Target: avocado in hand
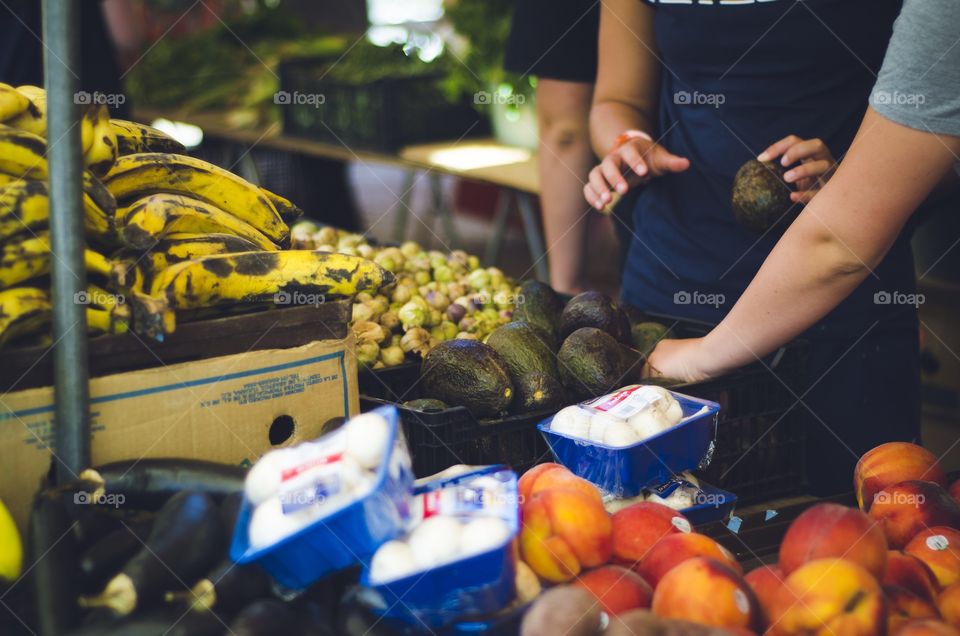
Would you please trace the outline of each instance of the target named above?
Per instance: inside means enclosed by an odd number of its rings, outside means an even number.
[[[790,198],[791,188],[783,179],[785,170],[779,163],[750,160],[741,167],[735,177],[732,195],[732,206],[735,217],[740,224],[747,229],[761,235],[776,226],[787,227],[792,221],[798,212]]]
[[[426,355],[421,366],[421,373],[425,394],[452,406],[464,406],[477,418],[497,417],[508,410],[514,395],[514,387],[505,361],[492,347],[475,340],[455,339],[440,343]]]
[[[646,321],[635,324],[631,326],[631,332],[633,348],[641,352],[644,356],[648,356],[653,350],[659,341],[665,338],[673,338],[674,336],[670,329],[665,325],[651,321]]]
[[[585,327],[575,331],[563,342],[558,355],[558,366],[561,382],[574,399],[584,399],[603,395],[635,380],[639,380],[645,359],[642,353],[620,343],[607,333],[597,328]]]
[[[545,335],[528,323],[515,321],[501,326],[494,330],[486,340],[486,344],[496,350],[506,363],[516,391],[513,407],[516,412],[523,412],[557,406],[561,404],[563,391],[558,379],[554,353],[545,340]]]
[[[626,344],[630,343],[630,326],[625,312],[606,294],[595,291],[588,291],[577,295],[568,302],[560,317],[560,336],[565,339],[579,328],[590,327],[599,329],[607,333],[620,342]]]

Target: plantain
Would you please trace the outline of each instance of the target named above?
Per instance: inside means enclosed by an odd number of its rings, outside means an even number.
[[[128,311],[112,311],[88,307],[86,311],[88,333],[97,334],[122,334],[129,332],[130,322]],[[117,310],[127,310],[125,305],[118,305]]]
[[[24,180],[17,180],[0,187],[0,241],[25,232],[37,230],[46,227],[49,221],[50,208],[48,187],[46,181]],[[88,194],[83,193],[84,225],[87,235],[101,242],[111,242],[115,233],[112,216],[101,209]]]
[[[374,292],[393,282],[393,275],[369,260],[354,256],[305,250],[292,250],[276,252],[250,252],[209,256],[172,265],[158,274],[152,282],[151,295],[166,297],[175,309],[191,309],[243,302],[276,302],[291,303],[317,301],[330,297],[349,297],[363,291]]]
[[[293,223],[303,216],[304,211],[289,200],[266,189],[261,187],[260,190],[269,199],[276,209],[285,223],[289,225]]]
[[[6,121],[19,115],[28,109],[31,103],[28,97],[11,86],[4,83],[0,83],[0,121]]]
[[[46,94],[43,89],[33,86],[21,86],[15,89],[29,101],[29,105],[19,114],[3,122],[10,126],[36,135],[45,138],[47,125],[46,118]]]
[[[177,153],[181,154],[186,152],[185,146],[165,133],[155,128],[140,123],[117,119],[111,119],[110,124],[116,138],[119,155],[122,156],[139,153]]]
[[[193,197],[204,201],[221,209],[248,223],[263,233],[276,244],[286,246],[289,241],[289,228],[283,221],[270,199],[257,187],[232,173],[207,162],[183,155],[164,153],[137,153],[120,157],[105,178],[105,183],[118,201],[129,202],[151,194],[165,192]]]
[[[105,104],[96,104],[88,107],[86,111],[89,115],[92,122],[92,138],[89,144],[84,143],[84,164],[95,174],[102,175],[107,173],[113,165],[118,157],[118,151],[116,135],[110,123],[109,110]]]
[[[130,259],[124,258],[108,259],[99,253],[86,250],[85,261],[87,271],[93,273],[107,281],[111,288],[121,290],[123,301],[129,306],[131,314],[130,321],[138,334],[158,340],[163,340],[164,335],[174,333],[176,322],[175,313],[165,298],[150,295],[146,290],[143,279],[138,280],[132,272],[137,272],[137,258]]]
[[[29,287],[19,287],[0,291],[0,347],[6,345],[9,341],[18,337],[38,333],[50,324],[52,308],[49,295],[45,290]]]
[[[121,235],[126,244],[137,249],[149,249],[164,236],[171,233],[218,234],[231,234],[245,239],[254,244],[254,250],[274,251],[278,248],[263,233],[244,221],[204,201],[187,196],[163,193],[147,196],[134,202],[131,206],[117,213],[116,218],[122,220]]]

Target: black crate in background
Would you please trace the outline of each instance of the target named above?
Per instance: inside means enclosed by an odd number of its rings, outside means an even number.
[[[755,363],[726,376],[709,381],[672,386],[671,390],[720,403],[721,409],[715,450],[710,466],[700,474],[705,481],[737,495],[742,505],[804,494],[806,486],[805,451],[805,432],[810,415],[797,400],[806,362],[807,343],[794,342],[767,360]],[[478,423],[464,407],[455,407],[442,412],[422,413],[401,407],[401,416],[414,459],[417,477],[432,474],[456,463],[479,464],[506,463],[520,472],[538,463],[552,460],[548,446],[536,428],[538,422],[551,415],[552,411],[524,414]],[[419,363],[410,362],[393,368],[360,372],[361,410],[423,397],[419,383]],[[661,316],[650,316],[654,320],[670,325],[677,337],[697,337],[707,332],[708,326]]]
[[[464,137],[486,134],[489,130],[487,122],[469,103],[450,103],[440,85],[441,74],[385,78],[361,84],[335,80],[325,76],[330,59],[289,61],[280,65],[280,101],[288,101],[280,104],[284,134],[305,137],[328,143],[352,148],[393,152],[407,145],[445,140],[457,140]],[[323,96],[298,100],[295,96]]]

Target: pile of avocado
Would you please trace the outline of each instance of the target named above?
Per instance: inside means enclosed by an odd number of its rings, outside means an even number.
[[[465,406],[478,419],[498,418],[506,414],[556,409],[575,402],[604,394],[639,379],[645,357],[658,340],[669,335],[668,329],[658,323],[642,322],[632,325],[625,312],[608,296],[599,292],[583,292],[566,303],[546,284],[528,280],[519,290],[511,322],[495,329],[484,342],[472,340],[452,340],[440,343],[426,355],[421,366],[423,391],[430,401],[419,400],[408,405],[412,408],[436,409],[439,404]]]

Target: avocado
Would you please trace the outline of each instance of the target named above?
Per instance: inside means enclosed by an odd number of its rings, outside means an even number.
[[[514,381],[516,395],[511,411],[520,413],[551,408],[558,408],[564,405],[564,389],[556,375],[535,371],[531,371]]]
[[[598,396],[616,389],[638,378],[643,366],[644,358],[643,354],[619,342],[606,332],[592,327],[585,327],[575,331],[567,337],[560,349],[558,356],[558,367],[561,382],[574,399],[583,399]]]
[[[522,284],[516,299],[513,312],[513,320],[519,322],[525,322],[541,331],[546,337],[553,351],[556,351],[559,341],[560,315],[564,308],[563,302],[554,290],[548,285],[540,281],[530,280]]]
[[[634,348],[639,351],[645,356],[648,356],[660,340],[666,338],[673,338],[674,336],[670,329],[663,324],[651,321],[633,324],[631,328],[632,343]]]
[[[514,403],[514,410],[522,412],[557,405],[562,398],[562,389],[558,380],[555,356],[550,346],[546,343],[544,335],[528,323],[515,321],[501,326],[494,330],[486,340],[486,344],[496,350],[506,363],[516,392]]]
[[[626,315],[616,303],[607,295],[596,291],[588,291],[577,295],[568,302],[560,317],[560,336],[565,339],[576,330],[585,327],[593,327],[604,331],[617,340],[625,344],[630,344],[630,326]]]
[[[753,232],[761,234],[776,226],[786,227],[795,217],[798,212],[790,198],[791,188],[783,179],[784,168],[775,162],[760,162],[756,160],[750,160],[741,167],[735,176],[732,194],[732,206],[735,217],[742,226]]]
[[[427,354],[421,365],[421,373],[425,394],[450,405],[465,406],[476,418],[486,418],[499,416],[508,410],[514,394],[514,389],[506,363],[492,347],[478,341],[463,339],[455,339],[440,343]]]
[[[450,407],[440,400],[430,399],[415,399],[403,403],[404,406],[410,409],[428,413],[441,412],[448,409]]]

